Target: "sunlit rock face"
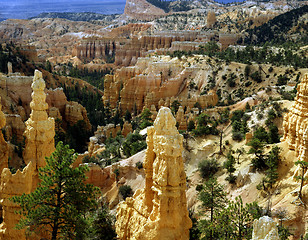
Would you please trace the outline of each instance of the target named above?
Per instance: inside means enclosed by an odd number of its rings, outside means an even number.
[[[27,165],[30,161],[34,161],[34,164],[37,168],[45,166],[45,157],[50,155],[55,149],[54,145],[55,127],[55,123],[53,118],[49,118],[47,112],[48,108],[48,104],[46,102],[45,86],[45,82],[42,77],[42,73],[36,69],[33,81],[31,86],[33,90],[32,96],[32,100],[30,104],[31,109],[31,113],[30,117],[26,122],[26,129],[24,135],[26,138],[26,145],[24,153],[24,160]]]
[[[147,145],[146,155],[144,161],[144,167],[146,176],[145,188],[141,190],[137,190],[132,198],[127,198],[125,202],[120,203],[117,210],[117,215],[116,230],[119,238],[123,240],[133,239],[156,240],[180,240],[189,239],[189,229],[192,225],[191,221],[188,215],[186,195],[185,193],[186,187],[186,176],[184,169],[182,154],[183,148],[183,136],[179,134],[176,128],[176,121],[169,108],[162,107],[159,111],[153,126],[148,128]]]
[[[252,240],[280,240],[278,232],[277,223],[271,218],[267,216],[264,216],[257,220],[258,219],[256,219],[253,224],[253,231]]]
[[[33,80],[32,86],[32,100],[30,104],[31,110],[31,114],[26,123],[26,128],[24,135],[26,138],[26,144],[24,154],[24,160],[27,165],[22,171],[18,170],[14,175],[8,168],[4,168],[1,175],[0,196],[3,212],[3,221],[0,226],[0,239],[11,240],[22,240],[26,239],[25,230],[17,230],[15,227],[21,216],[15,213],[21,208],[9,199],[14,196],[19,196],[24,193],[28,194],[36,188],[39,180],[38,177],[38,168],[45,166],[45,157],[49,157],[55,149],[54,144],[55,126],[53,118],[48,118],[47,112],[48,108],[48,104],[46,103],[45,84],[40,71],[36,70]],[[32,235],[31,239],[35,240],[40,239],[44,236]],[[1,121],[1,114],[0,116],[0,124],[4,125]]]
[[[284,135],[282,140],[287,142],[290,150],[295,150],[296,156],[301,156],[302,151],[306,151],[306,147],[304,143],[304,133],[308,126],[308,74],[306,73],[302,78],[300,83],[297,87],[297,93],[294,104],[290,108],[288,113],[285,115],[283,125]],[[308,154],[303,155],[303,160],[308,161]]]

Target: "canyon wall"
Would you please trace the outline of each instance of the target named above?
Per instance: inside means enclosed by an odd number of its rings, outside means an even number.
[[[186,199],[186,178],[182,156],[183,146],[183,136],[179,134],[175,126],[176,121],[172,114],[170,109],[163,107],[159,111],[153,127],[148,128],[147,145],[148,145],[143,165],[145,170],[145,188],[137,190],[132,198],[127,198],[125,202],[120,203],[117,210],[116,232],[121,240],[131,239],[158,240],[183,240],[189,239],[189,229],[192,225],[191,221],[188,214]]]
[[[179,31],[170,31],[156,32],[150,35],[146,34],[146,30],[150,28],[150,24],[129,24],[126,29],[117,28],[106,34],[106,37],[102,38],[86,38],[73,48],[72,55],[77,57],[82,60],[87,61],[91,61],[94,59],[101,59],[109,63],[113,63],[118,66],[126,66],[135,65],[139,57],[144,57],[156,51],[159,54],[177,51],[192,51],[198,49],[200,46],[213,39],[214,33],[209,33],[197,31],[191,31],[187,30]],[[220,40],[225,44],[233,44],[235,41],[230,41],[230,37],[225,37],[225,34]]]
[[[145,108],[151,109],[153,113],[162,106],[170,107],[177,100],[183,109],[181,131],[187,124],[188,117],[197,102],[203,108],[216,105],[218,101],[218,97],[215,91],[210,91],[205,95],[197,94],[191,96],[188,93],[190,82],[200,69],[198,67],[186,65],[177,58],[172,59],[169,57],[147,57],[139,59],[134,67],[124,67],[118,70],[112,75],[106,75],[104,85],[104,94],[103,99],[105,106],[109,105],[111,109],[115,109],[118,105],[123,113],[127,110],[131,112],[139,113]],[[177,120],[180,121],[178,116]]]

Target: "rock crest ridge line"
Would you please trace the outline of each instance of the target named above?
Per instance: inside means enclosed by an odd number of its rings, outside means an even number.
[[[125,202],[120,203],[117,210],[116,232],[121,240],[128,240],[132,239],[141,240],[189,240],[189,230],[192,225],[191,221],[188,215],[186,195],[186,175],[184,171],[184,167],[182,155],[183,147],[183,136],[179,134],[176,126],[176,121],[172,114],[170,109],[166,107],[162,107],[159,111],[153,126],[147,129],[147,146],[146,155],[144,161],[144,167],[146,178],[145,188],[141,190],[137,190],[132,198],[127,198]]]

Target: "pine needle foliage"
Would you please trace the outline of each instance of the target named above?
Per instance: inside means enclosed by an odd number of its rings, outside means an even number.
[[[46,166],[39,169],[39,175],[40,183],[33,193],[16,196],[11,199],[14,203],[20,205],[21,209],[18,213],[23,216],[17,225],[18,229],[27,228],[29,234],[34,231],[39,232],[43,230],[49,232],[50,239],[54,240],[59,239],[83,239],[85,233],[88,226],[88,222],[86,218],[86,213],[91,210],[97,207],[97,199],[99,192],[98,188],[94,187],[93,185],[84,183],[86,177],[85,173],[89,168],[84,165],[76,168],[72,168],[72,163],[76,160],[77,156],[69,146],[59,142],[55,150],[50,157],[46,158]]]

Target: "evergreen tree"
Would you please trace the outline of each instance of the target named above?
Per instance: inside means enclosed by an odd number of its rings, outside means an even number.
[[[276,146],[274,146],[270,152],[267,159],[266,164],[268,168],[265,172],[266,172],[265,182],[268,183],[268,187],[272,189],[272,185],[277,181],[278,177],[278,165],[280,158],[279,154],[280,152],[280,148]]]
[[[264,143],[262,142],[257,138],[253,138],[248,144],[251,147],[248,153],[251,154],[255,154],[255,156],[252,160],[253,167],[258,170],[262,170],[266,168],[266,164],[265,159],[266,161],[264,154]]]
[[[216,212],[220,212],[226,205],[227,203],[226,194],[224,191],[224,187],[218,183],[216,178],[210,178],[205,184],[202,188],[199,194],[199,198],[201,202],[202,206],[202,212],[210,212],[210,219],[208,220],[200,220],[199,223],[199,229],[204,237],[203,239],[217,239],[218,231],[217,233],[215,214]]]
[[[94,214],[93,218],[92,218],[90,239],[98,239],[111,240],[115,240],[117,235],[116,234],[114,227],[113,228],[115,221],[115,217],[110,214],[108,210],[108,206],[104,203],[103,203]]]
[[[172,112],[174,116],[175,116],[181,104],[180,103],[178,100],[176,100],[172,102],[171,107]]]
[[[235,170],[236,170],[234,166],[235,164],[235,159],[230,150],[227,156],[227,161],[224,162],[223,167],[226,168],[227,171],[229,175],[227,176],[226,180],[230,182],[228,183],[234,183],[236,179],[236,178],[233,174]]]
[[[140,129],[143,129],[149,126],[153,125],[153,122],[151,118],[152,113],[151,112],[148,108],[145,108],[141,114],[141,115],[140,119],[141,117]]]
[[[304,204],[302,200],[302,190],[304,183],[307,179],[305,176],[305,174],[307,170],[308,166],[308,162],[303,161],[299,160],[294,163],[297,165],[299,165],[302,171],[301,170],[301,175],[296,176],[296,179],[301,181],[300,185],[300,189],[298,193],[298,197],[294,202],[297,200],[299,200],[300,204],[304,205]]]
[[[213,222],[214,218],[214,211],[224,208],[227,202],[226,195],[224,191],[224,187],[220,184],[218,183],[216,178],[212,178],[207,181],[203,187],[203,188],[199,194],[199,198],[202,204],[203,211],[208,212],[206,211],[210,211],[210,221]]]
[[[269,131],[268,135],[269,139],[268,138],[269,142],[270,143],[276,143],[280,142],[279,132],[278,131],[278,127],[276,125],[272,124],[269,127]]]
[[[235,239],[239,240],[246,239],[250,239],[251,237],[252,229],[252,225],[255,218],[259,218],[260,216],[259,214],[255,215],[251,213],[251,207],[256,203],[248,204],[244,205],[241,197],[236,197],[235,201],[231,201],[229,204],[228,208],[225,209],[221,214],[229,216],[229,227],[230,233],[229,231],[230,237],[227,239]]]
[[[39,174],[40,182],[38,187],[34,192],[20,196],[14,196],[11,200],[21,206],[19,213],[23,216],[17,226],[19,229],[27,227],[29,231],[42,230],[47,230],[50,234],[50,239],[54,240],[62,238],[69,239],[83,239],[88,226],[88,222],[85,216],[86,213],[97,206],[96,199],[99,193],[99,189],[90,184],[84,184],[86,178],[85,173],[89,168],[86,166],[80,166],[76,168],[72,168],[73,163],[77,157],[73,150],[69,149],[69,146],[59,142],[53,154],[48,158],[46,158],[46,166],[39,169]]]
[[[189,131],[189,132],[195,129],[195,125],[194,121],[190,120],[187,127],[187,131]]]
[[[131,114],[128,109],[127,109],[125,113],[124,119],[126,120],[124,121],[131,122],[132,117]]]

